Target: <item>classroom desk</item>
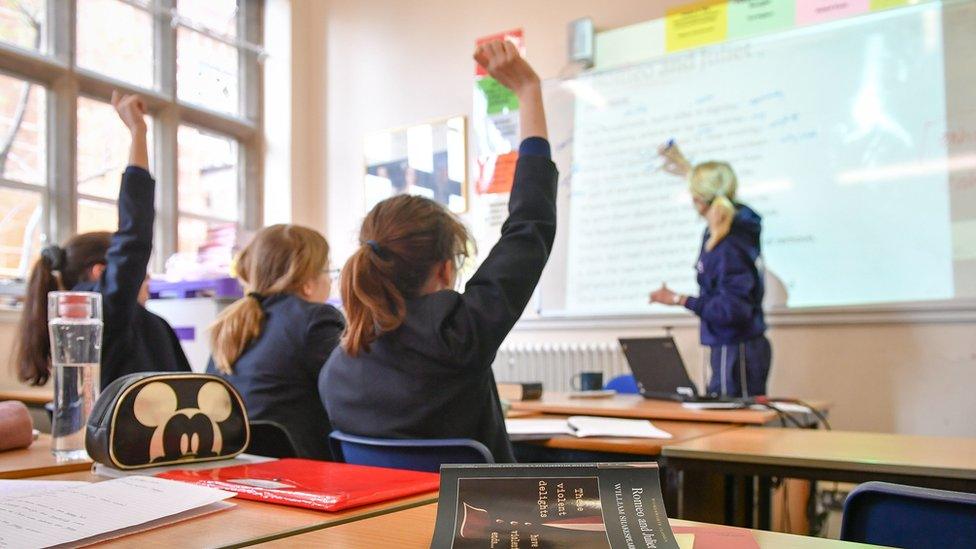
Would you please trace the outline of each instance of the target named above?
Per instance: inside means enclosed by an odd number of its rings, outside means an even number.
[[[101,548],[126,547],[137,546],[141,549],[172,547],[188,548],[201,547],[231,547],[249,545],[288,536],[292,536],[384,514],[434,502],[437,498],[437,491],[377,504],[331,513],[239,499],[227,500],[235,504],[233,508],[120,538],[92,546]],[[68,480],[103,481],[109,479],[87,472],[40,477],[31,480]]]
[[[0,452],[0,479],[19,479],[39,476],[90,470],[92,461],[88,459],[61,463],[57,462],[51,452],[51,436],[43,433],[31,446],[25,449]]]
[[[738,428],[738,425],[730,423],[712,423],[662,420],[664,421],[653,421],[654,426],[671,434],[671,439],[630,438],[620,437],[576,437],[569,435],[559,435],[546,439],[515,441],[519,444],[529,444],[553,449],[622,454],[631,454],[649,457],[659,456],[663,447]],[[536,415],[530,419],[565,419],[566,415]]]
[[[777,413],[771,410],[698,410],[684,408],[679,402],[647,399],[635,394],[620,394],[604,398],[571,398],[565,393],[544,393],[541,399],[535,400],[511,402],[512,409],[518,411],[529,411],[548,414],[581,415],[616,417],[636,419],[712,422],[754,425],[765,425],[779,421]],[[810,405],[822,411],[829,409],[830,404],[820,401],[811,401]]]
[[[436,504],[431,504],[310,533],[277,540],[261,545],[268,548],[309,547],[341,547],[345,549],[372,549],[380,547],[393,547],[405,549],[428,548],[433,535],[436,518]],[[869,545],[788,534],[753,530],[754,537],[761,549],[849,549],[874,547]],[[701,526],[701,523],[671,519],[671,524],[675,526]]]
[[[760,428],[742,428],[663,447],[662,464],[676,471],[696,470],[732,475],[756,476],[759,480],[759,528],[768,528],[770,478],[776,477],[860,483],[874,480],[957,491],[976,492],[976,438],[937,437],[800,429]]]

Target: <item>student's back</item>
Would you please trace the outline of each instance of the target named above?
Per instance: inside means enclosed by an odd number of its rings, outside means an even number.
[[[241,393],[250,419],[274,421],[285,428],[295,443],[300,457],[328,460],[332,458],[327,444],[331,426],[317,390],[318,375],[326,359],[338,343],[344,324],[341,314],[333,307],[324,303],[329,293],[328,274],[328,246],[320,234],[304,227],[277,225],[261,230],[239,258],[240,277],[251,293],[223,313],[215,325],[213,335],[215,355],[208,366],[208,372],[225,376]]]
[[[497,462],[513,462],[514,458],[505,428],[491,366],[498,348],[527,305],[549,256],[556,229],[556,168],[550,160],[537,78],[513,50],[493,55],[507,57],[502,69],[528,71],[528,75],[498,75],[509,83],[525,76],[531,81],[521,91],[523,135],[534,136],[523,141],[510,200],[509,215],[497,244],[466,286],[463,295],[453,290],[457,255],[463,255],[469,238],[462,225],[440,205],[421,197],[397,196],[375,206],[362,225],[360,248],[343,269],[343,298],[351,324],[341,347],[335,350],[320,375],[319,389],[335,429],[363,436],[390,438],[471,438],[486,444]]]

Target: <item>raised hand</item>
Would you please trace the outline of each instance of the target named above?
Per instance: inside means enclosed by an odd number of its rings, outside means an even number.
[[[538,88],[540,84],[540,79],[530,65],[522,58],[514,44],[506,40],[498,40],[479,45],[474,54],[474,59],[496,80],[520,96],[532,88]]]
[[[145,120],[146,108],[145,103],[139,95],[135,94],[121,94],[117,91],[113,91],[111,102],[122,121],[129,130],[134,133],[138,132],[145,133],[147,128]]]
[[[691,164],[685,157],[679,148],[672,142],[658,148],[658,155],[664,159],[664,163],[661,168],[667,172],[680,177],[686,177],[689,173],[691,169]]]

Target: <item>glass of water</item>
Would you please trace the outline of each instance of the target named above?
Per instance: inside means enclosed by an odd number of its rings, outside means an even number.
[[[86,426],[93,406],[99,392],[102,336],[102,295],[92,292],[49,292],[48,315],[54,385],[54,406],[52,422],[52,452],[59,461],[86,459],[85,442]]]

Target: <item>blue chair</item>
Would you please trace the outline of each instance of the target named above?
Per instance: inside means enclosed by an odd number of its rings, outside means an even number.
[[[337,430],[330,433],[330,443],[335,459],[346,463],[431,472],[438,472],[442,464],[495,463],[492,454],[484,444],[470,439],[393,439],[365,437],[347,434]]]
[[[610,390],[614,390],[618,393],[625,394],[636,394],[640,393],[637,383],[633,375],[629,374],[617,376],[607,382],[604,388]]]
[[[840,536],[842,540],[911,549],[920,548],[972,548],[976,539],[976,494],[930,489],[879,482],[867,482],[854,489],[849,495],[845,503]]]

